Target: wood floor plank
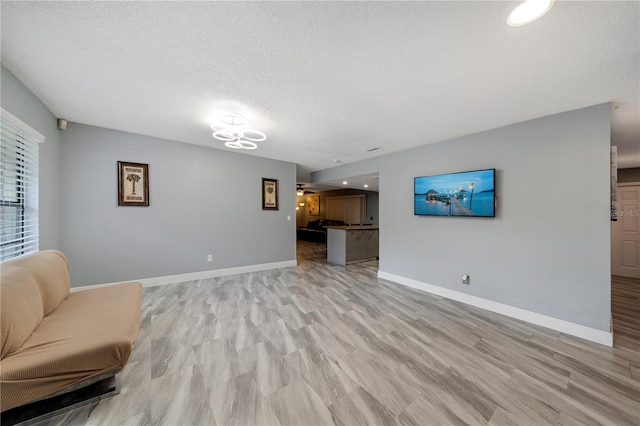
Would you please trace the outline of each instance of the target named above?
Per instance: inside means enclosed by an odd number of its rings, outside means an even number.
[[[298,380],[282,388],[273,394],[266,398],[267,402],[272,408],[281,425],[286,426],[308,425],[311,426],[317,425],[319,426],[333,423],[331,413],[328,408],[317,394],[307,383],[302,380]]]
[[[176,370],[151,381],[150,392],[153,397],[151,401],[151,418],[152,424],[165,424],[212,425],[216,424],[208,402],[208,392],[205,387],[198,366],[194,365]],[[192,395],[198,395],[198,398],[193,398]]]
[[[632,278],[613,276],[611,283],[611,301],[614,337],[614,346],[630,350],[634,352],[640,353],[640,280]]]
[[[341,370],[335,362],[331,361],[321,352],[310,346],[290,354],[285,357],[288,366],[298,374],[307,384],[311,386],[322,400],[327,407],[346,397],[357,385],[345,372]]]
[[[615,348],[609,348],[377,278],[378,261],[368,261],[345,266],[327,264],[325,244],[298,242],[298,266],[143,289],[140,332],[128,365],[123,371],[121,394],[46,420],[41,425],[306,425],[507,425],[640,425],[640,360],[638,330],[639,302],[637,281],[612,277],[612,303]]]
[[[396,416],[389,410],[382,403],[361,387],[357,387],[355,390],[338,402],[329,406],[329,409],[332,414],[332,419],[335,424],[339,426],[360,425],[377,425],[390,426],[396,424]]]

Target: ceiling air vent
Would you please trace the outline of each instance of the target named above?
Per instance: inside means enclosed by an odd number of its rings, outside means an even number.
[[[382,148],[376,147],[372,147],[374,148],[367,149],[367,152],[375,152],[380,150]]]

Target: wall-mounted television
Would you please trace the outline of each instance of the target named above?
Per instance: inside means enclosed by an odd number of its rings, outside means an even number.
[[[495,217],[495,169],[480,170],[419,177],[414,178],[414,215],[445,216],[482,217]]]

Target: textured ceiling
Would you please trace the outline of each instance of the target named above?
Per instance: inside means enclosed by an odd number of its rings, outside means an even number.
[[[212,139],[209,124],[219,112],[242,112],[254,127],[268,134],[268,140],[247,154],[295,162],[302,173],[350,162],[604,102],[614,102],[612,138],[619,146],[621,166],[640,166],[639,95],[639,2],[557,2],[547,16],[530,25],[512,29],[503,22],[516,2],[460,1],[438,2],[1,2],[2,61],[56,116],[77,122],[223,149],[222,143]],[[382,148],[373,154],[366,151],[373,147]]]

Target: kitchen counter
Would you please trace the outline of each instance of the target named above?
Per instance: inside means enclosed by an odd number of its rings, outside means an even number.
[[[328,227],[327,242],[327,258],[328,262],[336,264],[344,265],[355,262],[376,259],[379,254],[379,227],[375,226],[369,226],[356,225],[352,226],[332,226]]]

